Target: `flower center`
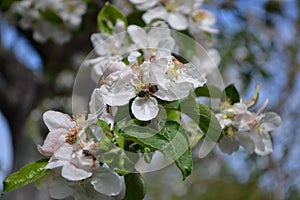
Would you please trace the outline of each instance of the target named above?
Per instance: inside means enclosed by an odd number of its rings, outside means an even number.
[[[75,128],[71,128],[69,129],[69,133],[67,134],[65,138],[66,138],[66,143],[70,144],[71,145],[75,144],[76,143],[76,139],[78,134],[78,130],[76,126]]]

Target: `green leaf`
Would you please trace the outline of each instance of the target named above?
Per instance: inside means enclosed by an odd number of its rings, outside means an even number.
[[[141,27],[147,26],[146,25],[144,21],[143,21],[142,17],[145,12],[146,11],[137,11],[139,10],[135,11],[129,14],[127,17],[128,24],[137,25]]]
[[[40,8],[39,12],[42,17],[43,18],[47,21],[54,24],[63,24],[63,21],[60,16],[57,15],[56,12],[50,9],[41,10]]]
[[[106,4],[101,10],[98,14],[98,16],[97,18],[99,30],[103,33],[107,33],[112,34],[117,21],[117,19],[119,19],[123,21],[125,25],[125,27],[127,26],[127,22],[126,18],[120,10],[119,10],[114,6],[110,4]]]
[[[12,174],[5,178],[3,182],[4,186],[4,192],[8,192],[18,188],[26,185],[30,183],[38,180],[46,175],[46,174],[50,171],[43,168],[48,164],[48,160],[46,159],[42,159],[44,160],[39,160],[28,164],[23,167],[18,171]]]
[[[125,180],[126,187],[126,191],[125,195],[124,200],[143,200],[146,192],[145,184],[142,176],[138,173],[131,173],[124,176]]]
[[[151,129],[147,127],[143,127],[135,125],[131,125],[124,128],[123,133],[124,138],[135,142],[143,147],[147,147],[153,150],[159,150],[164,148],[168,143],[167,139],[162,136],[152,129]]]
[[[183,180],[191,174],[192,169],[193,165],[190,146],[188,138],[184,129],[178,123],[171,121],[167,121],[165,125],[161,130],[159,134],[165,137],[168,141],[168,145],[162,149],[161,149],[165,154],[173,159],[180,170],[183,176]]]
[[[213,85],[207,84],[206,83],[203,87],[199,87],[195,89],[195,93],[197,97],[207,97],[216,98],[220,98],[222,94],[222,91],[217,87]]]
[[[200,103],[199,103],[192,95],[182,101],[180,105],[181,107],[181,111],[188,116],[196,123],[198,124],[198,125],[205,135],[204,143],[203,144],[200,149],[199,155],[201,158],[206,156],[212,149],[218,141],[222,133],[222,129],[217,118],[215,116],[213,112],[205,105]]]
[[[102,131],[106,134],[110,133],[110,128],[109,124],[104,121],[105,120],[100,119],[97,121],[97,125],[102,129]]]
[[[229,100],[230,100],[231,104],[237,103],[240,102],[240,96],[238,91],[234,85],[232,84],[228,86],[223,90],[221,99],[222,101]]]
[[[123,136],[128,139],[134,141],[139,144],[143,147],[148,147],[154,150],[159,150],[169,157],[173,159],[178,167],[182,173],[184,179],[189,176],[192,170],[192,159],[189,141],[186,134],[185,130],[176,122],[172,121],[167,121],[162,129],[158,132],[146,127],[134,126],[129,126],[125,128]]]

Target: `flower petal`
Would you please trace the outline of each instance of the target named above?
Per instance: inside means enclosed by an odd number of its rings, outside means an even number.
[[[62,170],[61,175],[65,178],[71,181],[79,181],[90,177],[91,175],[92,177],[92,172],[89,172],[85,170],[81,169],[77,167],[71,163],[67,163],[63,166]]]
[[[156,117],[158,113],[159,109],[158,104],[156,99],[152,97],[148,98],[143,98],[137,97],[133,102],[131,107],[133,115],[138,119],[142,121],[147,121],[152,119]]]
[[[221,150],[221,151],[230,155],[234,152],[235,152],[239,149],[239,145],[237,141],[236,142],[235,138],[231,137],[229,138],[222,138],[219,143],[219,147]]]
[[[236,136],[238,141],[240,145],[244,147],[249,153],[253,153],[255,149],[255,145],[253,141],[249,136],[249,132],[238,132],[237,136]]]
[[[280,117],[277,113],[273,112],[267,112],[269,113],[265,113],[262,119],[262,123],[260,127],[261,130],[264,131],[269,132],[275,129],[280,126],[281,122],[281,118]]]
[[[156,7],[147,11],[142,17],[142,19],[146,22],[144,23],[149,24],[152,20],[156,19],[160,19],[167,20],[168,14],[164,7],[160,6],[159,6],[157,7]]]
[[[57,128],[59,129],[55,129],[49,132],[44,142],[43,146],[38,145],[37,147],[39,152],[43,155],[46,156],[51,156],[57,148],[61,145],[66,141],[65,136],[68,132],[66,129],[62,128]]]
[[[147,47],[147,34],[145,30],[145,29],[142,28],[138,26],[134,25],[130,25],[129,27],[128,25],[128,32],[130,36],[134,43],[139,45],[139,47]],[[143,45],[144,44],[146,45]]]
[[[168,20],[167,20],[170,25],[170,26],[176,30],[183,30],[187,29],[188,25],[188,21],[186,17],[185,16],[181,14],[176,12],[177,13],[169,13],[168,18]]]
[[[43,119],[45,123],[50,131],[60,128],[64,128],[68,130],[76,125],[76,123],[72,121],[71,120],[70,116],[69,116],[66,114],[60,112],[49,110],[51,111],[46,111],[43,115]]]
[[[93,175],[90,180],[91,184],[93,185],[95,190],[103,194],[111,196],[113,195],[114,196],[120,193],[122,189],[122,183],[119,176],[114,172],[109,169],[101,167],[98,167],[98,168],[94,170]]]
[[[102,94],[104,103],[109,105],[112,106],[120,106],[128,104],[130,99],[132,99],[135,95],[136,97],[135,91],[135,87],[131,84],[131,80],[134,78],[134,74],[129,70],[125,71],[112,73],[109,77],[109,81],[100,87],[100,91]]]

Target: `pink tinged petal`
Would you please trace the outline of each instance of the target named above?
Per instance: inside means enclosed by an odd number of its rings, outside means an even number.
[[[67,163],[63,166],[62,170],[61,175],[68,180],[73,181],[79,181],[88,178],[92,176],[92,172],[89,172],[85,170],[81,169],[77,167],[71,163]]]
[[[152,119],[156,117],[158,113],[159,109],[158,104],[156,99],[152,97],[148,98],[142,98],[138,97],[134,99],[134,100],[131,107],[133,115],[138,119],[142,121],[147,121]]]
[[[226,138],[226,136],[222,138],[219,143],[219,147],[221,150],[221,151],[230,155],[234,152],[235,152],[239,149],[239,145],[237,141],[236,142],[235,138],[231,137],[230,138]]]
[[[66,141],[65,136],[68,132],[67,130],[62,128],[59,128],[49,132],[44,142],[43,146],[38,145],[37,147],[39,152],[43,155],[46,156],[52,156],[52,155],[56,149]]]
[[[167,20],[171,27],[175,29],[176,30],[186,30],[188,26],[188,22],[187,18],[183,15],[179,13],[170,13]]]
[[[168,14],[164,7],[160,6],[158,7],[156,7],[147,11],[142,17],[142,19],[146,22],[144,23],[149,24],[152,20],[157,19],[167,20],[168,16]]]
[[[90,180],[91,184],[95,187],[93,188],[100,193],[110,196],[114,196],[120,193],[122,189],[122,183],[120,178],[118,174],[109,169],[101,167],[98,167],[98,168],[94,170],[93,175]]]
[[[64,128],[68,130],[76,125],[77,124],[73,121],[71,121],[71,117],[66,114],[59,112],[50,110],[50,111],[45,112],[43,115],[43,119],[45,123],[50,131],[60,128]]]
[[[269,113],[265,113],[262,119],[262,124],[261,122],[260,130],[263,131],[269,132],[274,130],[275,129],[280,126],[281,122],[281,118],[280,117],[277,113],[273,112],[267,112]]]

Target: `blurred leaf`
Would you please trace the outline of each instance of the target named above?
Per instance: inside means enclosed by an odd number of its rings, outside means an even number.
[[[132,25],[134,25],[132,24],[137,25],[141,27],[144,27],[146,25],[142,18],[142,15],[146,12],[144,11],[135,11],[131,13],[127,16],[127,18],[128,24]]]
[[[2,8],[8,8],[14,3],[19,1],[21,0],[2,0],[1,5]]]
[[[127,26],[127,22],[126,18],[120,10],[119,10],[114,6],[110,4],[106,4],[101,10],[98,14],[97,20],[98,22],[98,26],[99,30],[103,33],[107,33],[112,34],[117,21],[117,19],[118,19],[122,20],[125,24],[125,28]]]
[[[230,100],[231,104],[237,103],[240,102],[240,96],[238,91],[234,85],[232,84],[228,86],[223,90],[223,91],[221,99],[223,101],[228,100],[226,99]]]
[[[54,10],[49,9],[41,10],[40,8],[39,12],[42,17],[42,18],[51,23],[56,24],[63,24],[63,21],[60,16],[57,15],[56,12],[52,11]]]
[[[8,192],[18,188],[24,186],[41,178],[45,176],[45,175],[50,171],[43,168],[48,164],[48,159],[42,159],[44,160],[39,160],[28,164],[23,167],[18,171],[9,175],[9,176],[5,178],[3,182],[4,186],[4,192]]]
[[[138,173],[131,173],[124,176],[125,179],[126,191],[125,195],[124,200],[143,200],[146,192],[145,184],[142,176]]]

